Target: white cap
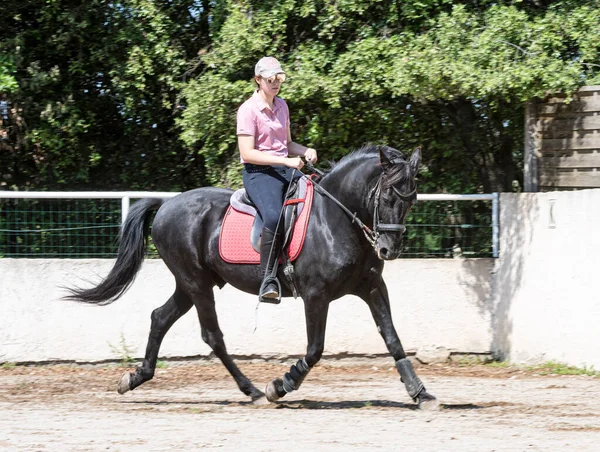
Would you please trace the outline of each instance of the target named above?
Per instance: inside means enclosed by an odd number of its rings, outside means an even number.
[[[262,57],[258,62],[255,67],[255,76],[260,76],[266,78],[272,77],[277,74],[285,73],[277,59],[273,57]]]

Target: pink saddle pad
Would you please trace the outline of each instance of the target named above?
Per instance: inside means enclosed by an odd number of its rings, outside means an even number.
[[[260,255],[253,248],[251,242],[251,231],[255,217],[247,213],[238,211],[231,206],[229,206],[222,223],[219,242],[219,250],[221,258],[228,263],[237,264],[260,264]],[[299,203],[304,203],[303,208],[294,226],[292,235],[288,249],[288,255],[292,261],[298,257],[302,249],[304,242],[309,220],[314,191],[313,183],[307,180],[307,188],[305,198],[289,200],[288,204]]]

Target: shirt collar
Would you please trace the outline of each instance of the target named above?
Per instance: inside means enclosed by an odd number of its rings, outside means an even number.
[[[262,111],[266,109],[270,109],[267,103],[262,97],[259,93],[257,89],[253,95],[253,97],[260,111],[261,110]],[[273,108],[273,112],[276,112],[280,107],[280,102],[278,97],[274,97]]]

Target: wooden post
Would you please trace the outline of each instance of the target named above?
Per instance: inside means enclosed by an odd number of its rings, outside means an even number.
[[[537,192],[539,189],[538,156],[540,149],[539,131],[538,126],[536,102],[532,100],[526,102],[525,112],[524,149],[524,192]]]

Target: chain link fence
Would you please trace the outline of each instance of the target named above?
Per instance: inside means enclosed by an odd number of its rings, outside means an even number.
[[[39,192],[35,193],[20,192],[19,197],[13,192],[0,192],[0,258],[115,258],[118,245],[119,227],[128,210],[130,199],[145,197],[171,197],[177,193],[128,192],[52,193]],[[498,215],[497,194],[485,195],[419,195],[419,201],[412,209],[406,221],[405,246],[402,258],[415,258],[497,257]],[[151,244],[148,257],[159,257]]]

